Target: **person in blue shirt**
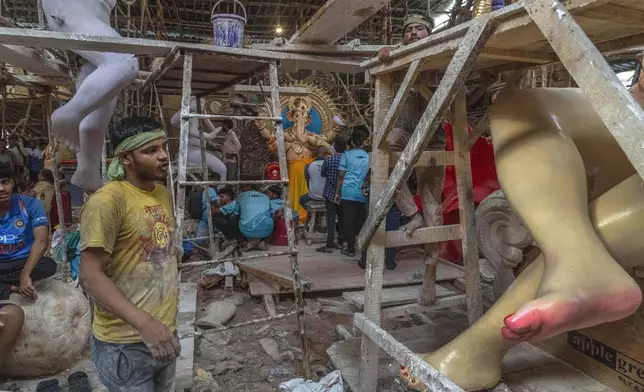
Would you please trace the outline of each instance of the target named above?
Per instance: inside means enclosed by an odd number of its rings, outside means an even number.
[[[363,185],[369,171],[369,156],[365,149],[365,144],[368,138],[368,132],[362,127],[357,127],[353,130],[350,142],[351,149],[345,152],[341,157],[338,172],[338,177],[336,187],[335,202],[341,205],[343,225],[342,223],[343,237],[347,243],[347,248],[341,252],[344,255],[351,257],[355,256],[355,237],[362,227],[366,219],[367,209],[367,198],[363,191]]]
[[[274,223],[271,212],[271,204],[268,196],[256,190],[252,187],[245,187],[245,191],[240,194],[237,199],[234,214],[240,217],[239,226],[241,232],[248,240],[262,240],[268,237],[272,234],[274,227]],[[247,245],[244,250],[249,250],[257,246],[255,243],[260,241],[250,241]]]
[[[13,193],[14,187],[14,173],[11,167],[7,165],[0,165],[0,301],[8,299],[11,293],[20,293],[22,296],[37,299],[37,292],[32,282],[50,277],[56,272],[56,264],[53,259],[44,257],[48,245],[49,227],[47,216],[40,201],[32,197]]]
[[[347,141],[344,136],[338,135],[334,142],[334,155],[325,159],[321,170],[321,174],[325,179],[325,185],[323,194],[325,201],[327,225],[327,238],[326,245],[316,249],[316,252],[327,253],[333,253],[334,248],[342,249],[342,245],[344,241],[340,228],[342,224],[341,209],[339,205],[335,203],[335,197],[337,182],[339,164],[343,154],[347,148]],[[336,229],[338,233],[338,239],[336,245],[335,238]],[[336,226],[336,220],[340,223]]]

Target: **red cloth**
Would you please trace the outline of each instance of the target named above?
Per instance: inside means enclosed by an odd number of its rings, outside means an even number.
[[[71,224],[72,222],[72,213],[71,196],[69,192],[64,191],[60,193],[63,207],[64,214],[64,218],[66,225]],[[54,195],[52,202],[52,207],[50,213],[50,224],[52,229],[59,224],[59,218],[56,200]]]
[[[496,171],[493,146],[491,142],[484,138],[479,137],[470,151],[473,185],[473,198],[476,206],[490,194],[500,188]],[[442,193],[443,198],[442,209],[444,225],[460,224],[455,166],[447,166],[446,170]],[[462,248],[460,239],[442,243],[440,255],[443,259],[455,262],[462,260]],[[453,151],[454,145],[452,124],[445,122],[444,126],[446,138],[446,151]],[[472,131],[470,126],[467,133]]]

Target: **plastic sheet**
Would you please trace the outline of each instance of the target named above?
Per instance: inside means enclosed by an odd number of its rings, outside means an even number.
[[[326,376],[316,383],[316,382],[299,378],[284,382],[279,385],[279,392],[343,392],[344,390],[343,382],[340,371],[336,370]]]

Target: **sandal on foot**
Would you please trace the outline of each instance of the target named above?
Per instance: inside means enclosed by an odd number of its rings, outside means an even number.
[[[341,251],[341,254],[349,257],[353,257],[355,256],[355,252],[354,251],[350,251],[347,249],[345,249]]]
[[[314,250],[317,252],[322,253],[333,253],[333,248],[330,248],[326,246],[323,246]]]
[[[61,392],[61,389],[59,385],[59,381],[57,379],[53,379],[51,380],[47,380],[40,382],[37,386],[36,392]]]
[[[89,382],[88,375],[84,372],[80,371],[70,375],[68,378],[69,388],[69,392],[91,392],[92,390]]]

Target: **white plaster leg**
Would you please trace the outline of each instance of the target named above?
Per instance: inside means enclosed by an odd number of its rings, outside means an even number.
[[[73,98],[65,105],[55,111],[52,116],[52,131],[57,139],[77,151],[80,143],[79,130],[81,121],[92,112],[106,105],[113,99],[135,79],[138,74],[138,61],[134,55],[128,54],[95,52],[89,51],[76,51],[76,53],[87,60],[97,68],[86,76]],[[43,0],[43,8],[50,27],[53,31],[84,33],[102,36],[121,37],[109,24],[109,6],[102,6],[103,2],[98,2],[94,0]]]

